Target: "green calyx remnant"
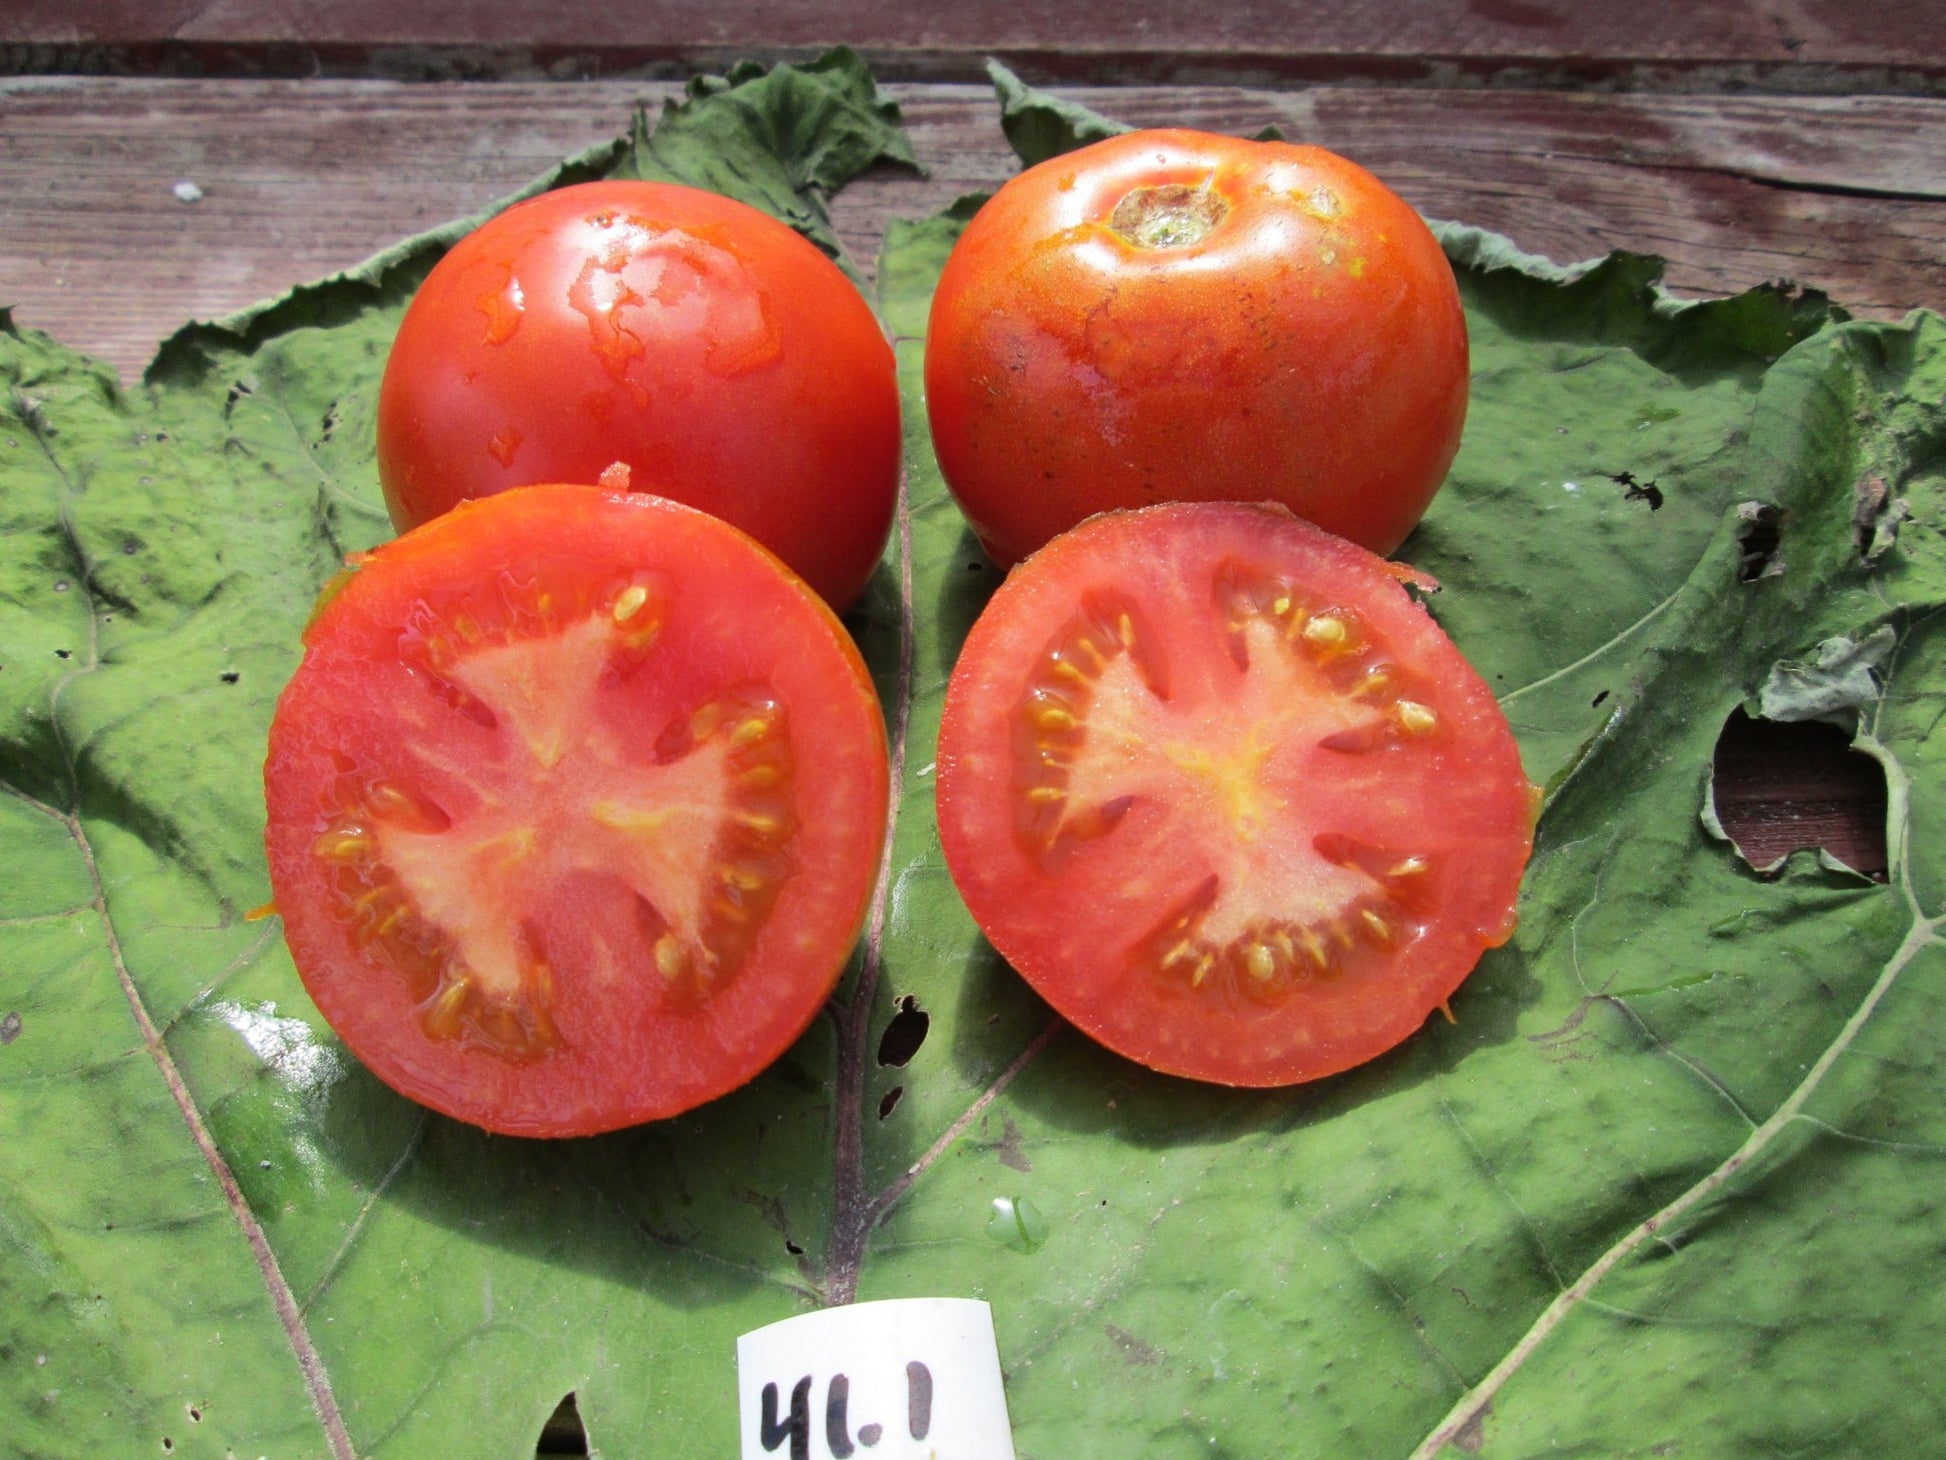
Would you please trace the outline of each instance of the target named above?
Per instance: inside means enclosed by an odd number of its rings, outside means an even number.
[[[876,276],[907,392],[908,495],[886,564],[850,621],[903,735],[895,886],[840,997],[863,1001],[872,1040],[911,998],[931,1013],[925,1042],[898,1066],[850,1058],[826,1019],[755,1084],[682,1119],[584,1142],[503,1141],[428,1115],[377,1084],[340,1050],[303,994],[265,900],[259,770],[266,726],[316,590],[387,528],[373,465],[372,402],[387,343],[413,287],[456,228],[165,346],[139,393],[47,338],[0,325],[0,1413],[22,1451],[426,1455],[524,1455],[566,1391],[603,1453],[702,1458],[735,1445],[734,1338],[834,1296],[978,1295],[992,1302],[1021,1454],[1432,1456],[1450,1441],[1484,1455],[1638,1454],[1708,1436],[1716,1454],[1901,1454],[1944,1421],[1931,1361],[1946,1340],[1946,1080],[1935,1052],[1946,1011],[1946,738],[1937,735],[1946,669],[1946,322],[1850,323],[1816,297],[1767,292],[1679,305],[1640,256],[1558,269],[1475,230],[1441,227],[1467,306],[1476,374],[1471,420],[1450,481],[1401,556],[1444,584],[1431,606],[1499,695],[1547,802],[1513,940],[1489,955],[1440,1019],[1381,1061],[1310,1088],[1248,1093],[1157,1078],[1065,1032],[974,931],[941,864],[929,804],[945,675],[993,584],[932,463],[919,390],[925,307],[969,204],[891,229]],[[816,232],[824,194],[875,158],[909,158],[894,111],[852,57],[698,84],[674,113],[547,179],[645,171],[735,188]],[[1888,775],[1890,882],[1876,886],[1799,853],[1767,881],[1698,824],[1719,726],[1755,696],[1786,714],[1840,715]],[[1010,130],[1049,154],[1117,128],[1013,84]],[[1743,577],[1738,504],[1774,505],[1779,570]],[[1659,511],[1627,499],[1621,474],[1659,484]]]

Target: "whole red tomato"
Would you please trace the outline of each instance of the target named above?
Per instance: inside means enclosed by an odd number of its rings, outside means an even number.
[[[1271,500],[1380,554],[1394,550],[1426,510],[1458,447],[1468,396],[1468,352],[1464,319],[1452,271],[1431,231],[1411,208],[1361,167],[1318,148],[1170,130],[1129,133],[1039,164],[1006,183],[970,222],[947,262],[933,302],[924,365],[932,438],[946,480],[990,555],[1006,566],[1096,512],[1173,500]]]
[[[894,356],[873,311],[836,266],[794,230],[750,207],[713,193],[658,182],[608,181],[561,189],[512,207],[458,242],[431,272],[405,315],[388,362],[378,402],[378,466],[391,516],[404,531],[467,499],[534,482],[594,482],[616,461],[629,466],[629,485],[708,511],[756,537],[840,610],[857,599],[884,548],[894,508],[901,444]]]

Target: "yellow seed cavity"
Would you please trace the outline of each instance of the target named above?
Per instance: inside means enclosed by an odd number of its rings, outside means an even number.
[[[1418,876],[1427,871],[1430,864],[1426,858],[1414,855],[1406,858],[1388,870],[1387,876],[1394,878]]]
[[[369,802],[375,810],[396,811],[410,808],[411,803],[408,797],[396,786],[390,783],[381,782],[373,786],[369,793]]]
[[[1134,646],[1135,634],[1130,616],[1126,612],[1118,615],[1117,624],[1117,632],[1119,640],[1125,648]]]
[[[1390,944],[1394,935],[1394,929],[1388,921],[1373,909],[1367,908],[1361,911],[1360,918],[1368,932],[1379,944]]]
[[[1276,972],[1276,960],[1270,949],[1262,943],[1251,943],[1244,953],[1244,962],[1246,970],[1252,978],[1260,982],[1268,981]]]
[[[1320,969],[1328,967],[1330,960],[1327,947],[1315,929],[1307,927],[1299,930],[1296,935],[1298,944],[1309,959]]]
[[[1206,953],[1199,960],[1191,975],[1190,981],[1192,987],[1199,987],[1205,982],[1214,963],[1214,956]]]
[[[640,584],[628,586],[617,598],[612,611],[613,620],[618,624],[624,623],[636,615],[648,601],[648,590]]]
[[[1271,608],[1274,616],[1281,618],[1290,612],[1292,605],[1292,600],[1287,594],[1274,599]]]
[[[1421,703],[1402,699],[1395,707],[1395,712],[1400,728],[1410,735],[1424,735],[1436,727],[1438,718],[1435,710]]]
[[[771,717],[764,715],[754,715],[740,722],[730,737],[731,746],[742,748],[752,745],[766,738],[774,729],[774,722]]]
[[[1058,676],[1082,685],[1090,684],[1090,678],[1080,666],[1067,659],[1056,659],[1052,665],[1050,672],[1053,676]]]
[[[1049,706],[1035,711],[1032,715],[1032,721],[1038,729],[1050,732],[1056,732],[1073,728],[1077,722],[1072,714],[1065,710]]]
[[[1065,801],[1067,793],[1064,788],[1056,786],[1037,786],[1029,789],[1026,795],[1029,802],[1042,803]]]
[[[1392,684],[1392,675],[1382,666],[1371,669],[1354,685],[1351,692],[1354,696],[1365,697],[1380,693]]]
[[[762,835],[768,836],[781,830],[783,825],[781,819],[772,814],[760,812],[741,812],[735,818],[738,824]]]
[[[362,828],[354,826],[332,827],[317,838],[313,845],[314,854],[329,860],[346,861],[358,859],[370,849],[370,840]]]
[[[677,978],[684,970],[688,961],[685,951],[674,935],[666,933],[654,945],[653,953],[657,969],[667,979]]]
[[[1348,628],[1343,618],[1327,614],[1311,618],[1302,631],[1303,638],[1316,648],[1332,648],[1343,644],[1348,636]]]
[[[422,1017],[424,1025],[429,1032],[441,1037],[450,1036],[457,1027],[461,1013],[472,992],[471,980],[463,975],[449,979],[438,991],[425,1008]]]
[[[718,876],[720,881],[726,885],[734,887],[742,891],[753,891],[763,887],[766,878],[760,872],[750,868],[730,864],[720,870]]]
[[[752,767],[741,772],[737,777],[738,786],[748,789],[764,789],[778,784],[782,779],[783,773],[780,767],[766,764]]]
[[[1192,945],[1187,939],[1179,942],[1166,953],[1161,961],[1161,966],[1165,968],[1170,967],[1191,957],[1193,953]]]

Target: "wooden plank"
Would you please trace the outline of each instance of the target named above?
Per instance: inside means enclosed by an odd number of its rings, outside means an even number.
[[[1848,734],[1834,725],[1810,722],[1784,724],[1750,719],[1737,710],[1725,725],[1716,754],[1712,794],[1719,820],[1751,864],[1765,869],[1795,850],[1821,847],[1852,869],[1881,880],[1887,875],[1888,858],[1884,834],[1888,803],[1884,769],[1863,752],[1850,750]]]
[[[136,377],[161,338],[186,319],[215,317],[351,264],[401,237],[488,204],[571,152],[622,133],[635,106],[658,106],[675,88],[651,82],[418,86],[383,82],[191,81],[61,78],[0,83],[0,186],[8,224],[0,234],[0,297],[18,317]],[[1175,122],[1243,133],[1276,123],[1291,137],[1326,144],[1369,165],[1424,211],[1505,232],[1528,250],[1571,261],[1621,247],[1666,255],[1671,285],[1689,293],[1731,292],[1783,276],[1822,287],[1860,313],[1893,318],[1918,305],[1946,306],[1946,101],[1908,98],[1715,98],[1499,92],[1138,88],[1063,93],[1135,123]],[[846,189],[833,208],[849,249],[869,261],[889,218],[930,214],[961,193],[992,189],[1014,169],[985,87],[897,86],[925,177],[888,169]],[[201,200],[185,205],[171,191],[179,180],[198,184]]]
[[[1326,7],[1251,0],[1204,6],[1169,0],[984,0],[952,5],[886,5],[880,0],[623,0],[600,6],[563,6],[552,0],[212,0],[14,0],[0,16],[0,71],[222,76],[375,76],[395,79],[669,77],[722,68],[738,58],[802,59],[841,42],[861,51],[884,80],[972,80],[991,54],[1040,81],[1278,86],[1338,83],[1810,92],[1946,93],[1946,32],[1935,0],[1678,3],[1659,0],[1345,0]]]

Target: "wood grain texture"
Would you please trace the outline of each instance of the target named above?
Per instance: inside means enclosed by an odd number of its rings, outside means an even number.
[[[217,76],[385,76],[397,79],[621,77],[674,77],[748,57],[799,60],[840,42],[857,48],[886,80],[974,80],[986,56],[999,56],[1038,81],[1257,85],[1364,84],[1931,93],[1946,91],[1946,33],[1935,0],[1713,0],[1705,5],[1648,0],[1344,0],[1330,5],[1251,0],[1197,6],[1170,0],[981,0],[949,5],[886,5],[877,0],[621,0],[601,6],[566,6],[551,0],[208,0],[13,0],[0,15],[0,69],[14,71]]]
[[[189,318],[213,318],[356,262],[397,239],[491,203],[566,155],[624,132],[636,106],[657,107],[676,87],[656,82],[453,84],[61,78],[0,82],[0,298],[18,318],[137,377],[161,338]],[[1423,211],[1505,232],[1524,248],[1569,262],[1621,247],[1666,256],[1671,286],[1690,293],[1728,293],[1782,277],[1821,287],[1858,313],[1895,318],[1918,304],[1946,308],[1946,100],[1914,98],[1751,98],[1369,89],[1081,88],[1062,93],[1136,124],[1177,123],[1246,133],[1274,123],[1290,137],[1332,147],[1370,166]],[[985,86],[895,85],[925,176],[885,168],[842,192],[833,210],[848,249],[869,263],[889,218],[930,214],[960,194],[994,188],[1015,168]],[[178,180],[196,183],[202,199],[184,204],[171,191]]]

